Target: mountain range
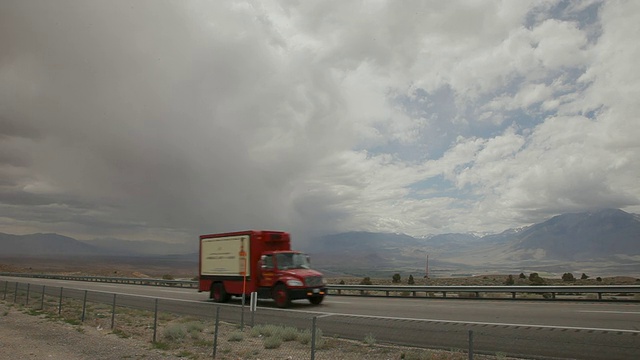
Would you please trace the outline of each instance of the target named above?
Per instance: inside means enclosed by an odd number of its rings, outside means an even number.
[[[484,272],[506,272],[537,271],[546,272],[583,271],[597,272],[602,275],[613,274],[640,274],[640,216],[615,209],[607,209],[598,211],[558,215],[546,221],[523,228],[507,230],[499,234],[480,236],[469,234],[443,234],[417,238],[402,234],[351,232],[328,235],[306,242],[295,243],[294,247],[311,253],[315,267],[330,274],[347,274],[358,276],[365,274],[386,274],[396,272],[423,274],[427,271],[427,255],[430,275],[478,274]],[[191,246],[150,241],[129,241],[117,239],[102,239],[82,241],[57,234],[45,234],[15,235],[0,233],[0,257],[38,256],[42,257],[105,256],[139,256],[154,257],[170,255],[197,262],[197,241]]]
[[[385,234],[361,232],[344,233],[326,236],[315,240],[306,250],[331,273],[349,272],[354,275],[368,274],[373,269],[385,274],[395,271],[423,274],[427,273],[427,254],[429,258],[429,274],[455,275],[460,274],[476,274],[484,272],[507,273],[532,271],[556,273],[571,272],[597,272],[604,275],[629,274],[640,274],[640,215],[632,214],[616,209],[606,209],[598,211],[558,215],[546,221],[523,228],[507,230],[501,233],[483,236],[456,233],[435,235],[424,238],[415,238],[400,234]]]

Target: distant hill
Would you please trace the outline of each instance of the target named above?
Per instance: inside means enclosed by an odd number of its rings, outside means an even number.
[[[16,235],[0,233],[0,256],[78,256],[82,255],[101,256],[167,256],[197,258],[197,240],[191,247],[183,244],[172,244],[155,241],[131,241],[116,239],[100,239],[88,241],[81,241],[73,238],[52,233],[41,233],[25,235]]]
[[[353,232],[330,235],[317,239],[309,246],[308,251],[333,273],[342,270],[348,273],[355,271],[359,274],[378,270],[395,271],[422,272],[426,264],[426,255],[430,254],[430,266],[443,272],[462,272],[483,270],[507,271],[513,269],[567,269],[574,265],[581,268],[596,268],[613,273],[640,272],[640,216],[613,209],[599,211],[560,215],[538,224],[518,229],[509,229],[499,234],[480,236],[469,234],[444,234],[421,238],[414,238],[406,235],[360,232]]]
[[[138,241],[124,240],[112,238],[93,239],[81,242],[98,247],[106,252],[124,255],[177,255],[192,254],[198,252],[198,240],[194,239],[192,246],[185,246],[185,244],[171,243],[149,240],[142,240]]]
[[[515,254],[535,254],[546,259],[569,260],[590,260],[619,255],[640,255],[640,216],[628,213],[621,210],[608,209],[595,212],[591,212],[559,215],[541,223],[533,225],[518,233],[513,236],[511,248]]]
[[[72,238],[52,233],[39,233],[27,235],[15,235],[0,233],[0,255],[5,256],[54,256],[69,255],[73,256],[80,255],[102,255],[108,252],[98,247],[84,243]]]
[[[324,236],[316,239],[307,244],[294,244],[295,248],[310,253],[313,265],[330,274],[345,274],[357,276],[370,276],[398,272],[424,274],[427,254],[432,272],[448,274],[488,271],[504,273],[529,270],[562,272],[575,268],[584,271],[598,270],[601,274],[640,274],[640,216],[619,210],[608,209],[599,211],[559,215],[543,222],[519,229],[509,229],[499,234],[480,236],[469,234],[445,234],[416,238],[403,234],[363,232],[349,232]],[[109,256],[169,256],[173,259],[197,260],[197,241],[189,245],[164,243],[156,241],[128,241],[117,239],[103,239],[82,241],[56,234],[13,235],[0,233],[0,256],[47,256],[52,257],[86,255]]]

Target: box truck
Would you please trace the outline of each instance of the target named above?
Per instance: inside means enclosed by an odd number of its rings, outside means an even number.
[[[291,250],[289,233],[278,231],[251,230],[237,232],[201,235],[200,240],[199,275],[199,292],[209,292],[211,298],[217,302],[226,302],[233,296],[246,296],[253,292],[257,292],[258,298],[275,300],[276,305],[283,308],[289,306],[292,300],[307,299],[312,304],[317,305],[322,302],[326,293],[326,285],[321,273],[310,268],[309,258],[306,254]]]

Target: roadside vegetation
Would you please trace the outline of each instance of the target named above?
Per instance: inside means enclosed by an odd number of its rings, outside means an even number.
[[[57,297],[30,292],[28,301],[26,291],[18,290],[16,294],[9,292],[3,300],[0,296],[0,314],[7,317],[11,312],[20,313],[24,316],[36,316],[52,322],[62,323],[84,336],[111,336],[126,339],[136,339],[148,344],[148,350],[188,359],[211,359],[215,335],[215,321],[205,320],[192,316],[181,316],[166,312],[159,312],[156,331],[156,341],[153,341],[154,331],[154,313],[151,311],[121,307],[116,308],[114,327],[111,329],[111,305],[89,302],[84,310],[84,321],[82,321],[83,308],[81,299],[65,298],[61,310]],[[260,324],[252,327],[246,326],[241,330],[236,323],[219,322],[216,359],[310,359],[312,336],[311,330],[270,324]],[[316,350],[315,359],[413,359],[418,360],[441,359],[461,360],[468,358],[467,354],[460,351],[449,351],[412,348],[379,343],[373,333],[363,333],[359,340],[348,340],[326,335],[321,328],[316,328],[315,339]],[[497,354],[492,356],[486,355],[476,355],[475,359],[507,359],[503,355]]]
[[[570,273],[565,273],[560,277],[554,277],[544,276],[536,272],[527,274],[489,275],[442,278],[435,278],[415,277],[411,274],[405,275],[401,273],[395,273],[388,278],[356,277],[343,277],[326,279],[330,284],[353,285],[392,286],[420,285],[425,286],[540,286],[548,285],[552,286],[573,285],[640,285],[640,279],[632,277],[619,276],[615,277],[594,277],[582,272],[579,278]],[[512,298],[512,293],[473,293],[467,292],[453,293],[447,292],[447,297],[470,298],[482,297],[489,298]],[[443,293],[399,290],[397,291],[389,291],[388,295],[408,297],[442,297]],[[339,294],[350,295],[385,295],[385,292],[366,290],[341,290]],[[539,293],[537,294],[517,294],[517,298],[538,299],[552,299],[552,293]],[[617,299],[640,300],[640,294],[635,295],[625,294],[607,294],[604,299]],[[598,299],[596,294],[563,294],[560,296],[567,296],[585,299]]]
[[[572,273],[565,273],[560,277],[553,277],[534,272],[527,274],[523,273],[517,274],[509,274],[505,275],[499,274],[472,276],[440,278],[426,278],[409,274],[396,273],[388,278],[376,278],[368,276],[362,278],[345,276],[341,277],[327,278],[327,282],[331,284],[362,285],[399,285],[454,286],[490,286],[513,285],[517,286],[532,285],[640,285],[640,278],[624,276],[604,277],[596,276],[595,278],[583,272],[579,278]]]

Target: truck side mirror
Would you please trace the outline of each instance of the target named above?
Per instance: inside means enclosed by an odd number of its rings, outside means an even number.
[[[311,263],[310,258],[310,256],[308,255],[306,255],[306,259],[309,264]]]

